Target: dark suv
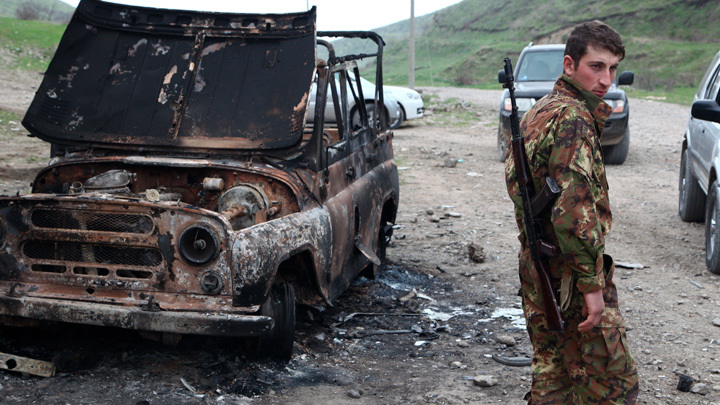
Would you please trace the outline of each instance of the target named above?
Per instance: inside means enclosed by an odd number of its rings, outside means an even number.
[[[523,49],[515,66],[515,93],[519,118],[533,106],[535,102],[551,91],[557,78],[563,73],[563,61],[565,44],[535,45],[531,44]],[[630,134],[628,122],[629,116],[629,105],[625,92],[616,86],[621,85],[631,85],[634,80],[634,73],[627,71],[620,74],[603,99],[613,107],[613,111],[605,126],[600,139],[606,164],[623,164],[628,154],[630,139]],[[505,88],[500,102],[499,122],[497,142],[498,156],[500,160],[504,162],[508,141],[511,137],[509,116],[511,111],[509,95],[509,91]],[[504,69],[499,72],[499,82],[504,84]]]
[[[0,198],[0,319],[21,323],[26,320],[56,321],[117,327],[157,333],[163,340],[189,334],[258,337],[260,353],[287,361],[293,349],[296,302],[319,305],[333,301],[362,271],[371,277],[381,264],[398,205],[399,185],[392,145],[393,135],[384,119],[369,120],[365,102],[359,102],[360,125],[349,125],[346,90],[359,100],[371,99],[375,108],[382,103],[382,39],[373,32],[316,32],[316,10],[289,14],[233,14],[156,9],[82,0],[70,22],[22,124],[34,135],[51,144],[52,161],[35,176],[31,194]],[[378,45],[373,55],[338,56],[329,42],[317,41],[318,36],[370,39]],[[360,78],[357,59],[373,57],[378,94],[365,95],[350,83],[349,75]],[[304,121],[313,79],[318,78],[313,124]],[[326,98],[333,97],[337,123],[324,124]],[[329,57],[317,59],[319,47]]]

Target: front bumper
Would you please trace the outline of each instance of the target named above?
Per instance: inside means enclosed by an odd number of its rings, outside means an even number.
[[[421,98],[417,100],[412,100],[404,104],[403,105],[403,109],[405,116],[405,120],[421,118],[424,116],[424,104]]]
[[[56,321],[148,331],[184,334],[247,337],[265,335],[271,330],[273,323],[272,317],[256,315],[221,313],[210,313],[171,311],[104,304],[22,296],[18,297],[3,295],[0,299],[0,315],[28,318],[44,321]]]

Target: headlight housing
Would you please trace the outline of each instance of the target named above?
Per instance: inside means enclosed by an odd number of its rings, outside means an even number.
[[[415,92],[407,92],[407,94],[406,94],[409,99],[419,99],[421,98],[419,94]]]
[[[615,113],[621,113],[624,111],[625,107],[625,101],[622,99],[609,99],[607,100],[603,100],[607,103],[613,108],[612,112]]]
[[[211,228],[202,224],[195,224],[184,230],[179,238],[178,247],[179,252],[184,260],[189,263],[195,265],[204,265],[214,260],[218,256],[220,246],[219,239],[215,231]]]
[[[533,98],[516,98],[516,103],[519,112],[525,112],[529,110],[537,101]],[[508,97],[504,99],[503,107],[505,111],[512,111],[511,99]]]

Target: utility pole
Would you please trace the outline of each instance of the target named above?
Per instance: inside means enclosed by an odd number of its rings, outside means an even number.
[[[410,0],[411,6],[410,25],[409,48],[409,88],[414,89],[415,85],[415,51],[414,47],[415,43],[415,32],[414,9],[414,0]]]

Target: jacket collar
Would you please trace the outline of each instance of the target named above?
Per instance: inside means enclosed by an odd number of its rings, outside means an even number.
[[[561,94],[577,99],[585,104],[594,119],[599,134],[603,128],[612,111],[612,107],[594,94],[585,90],[577,83],[564,74],[557,79],[553,89]]]

